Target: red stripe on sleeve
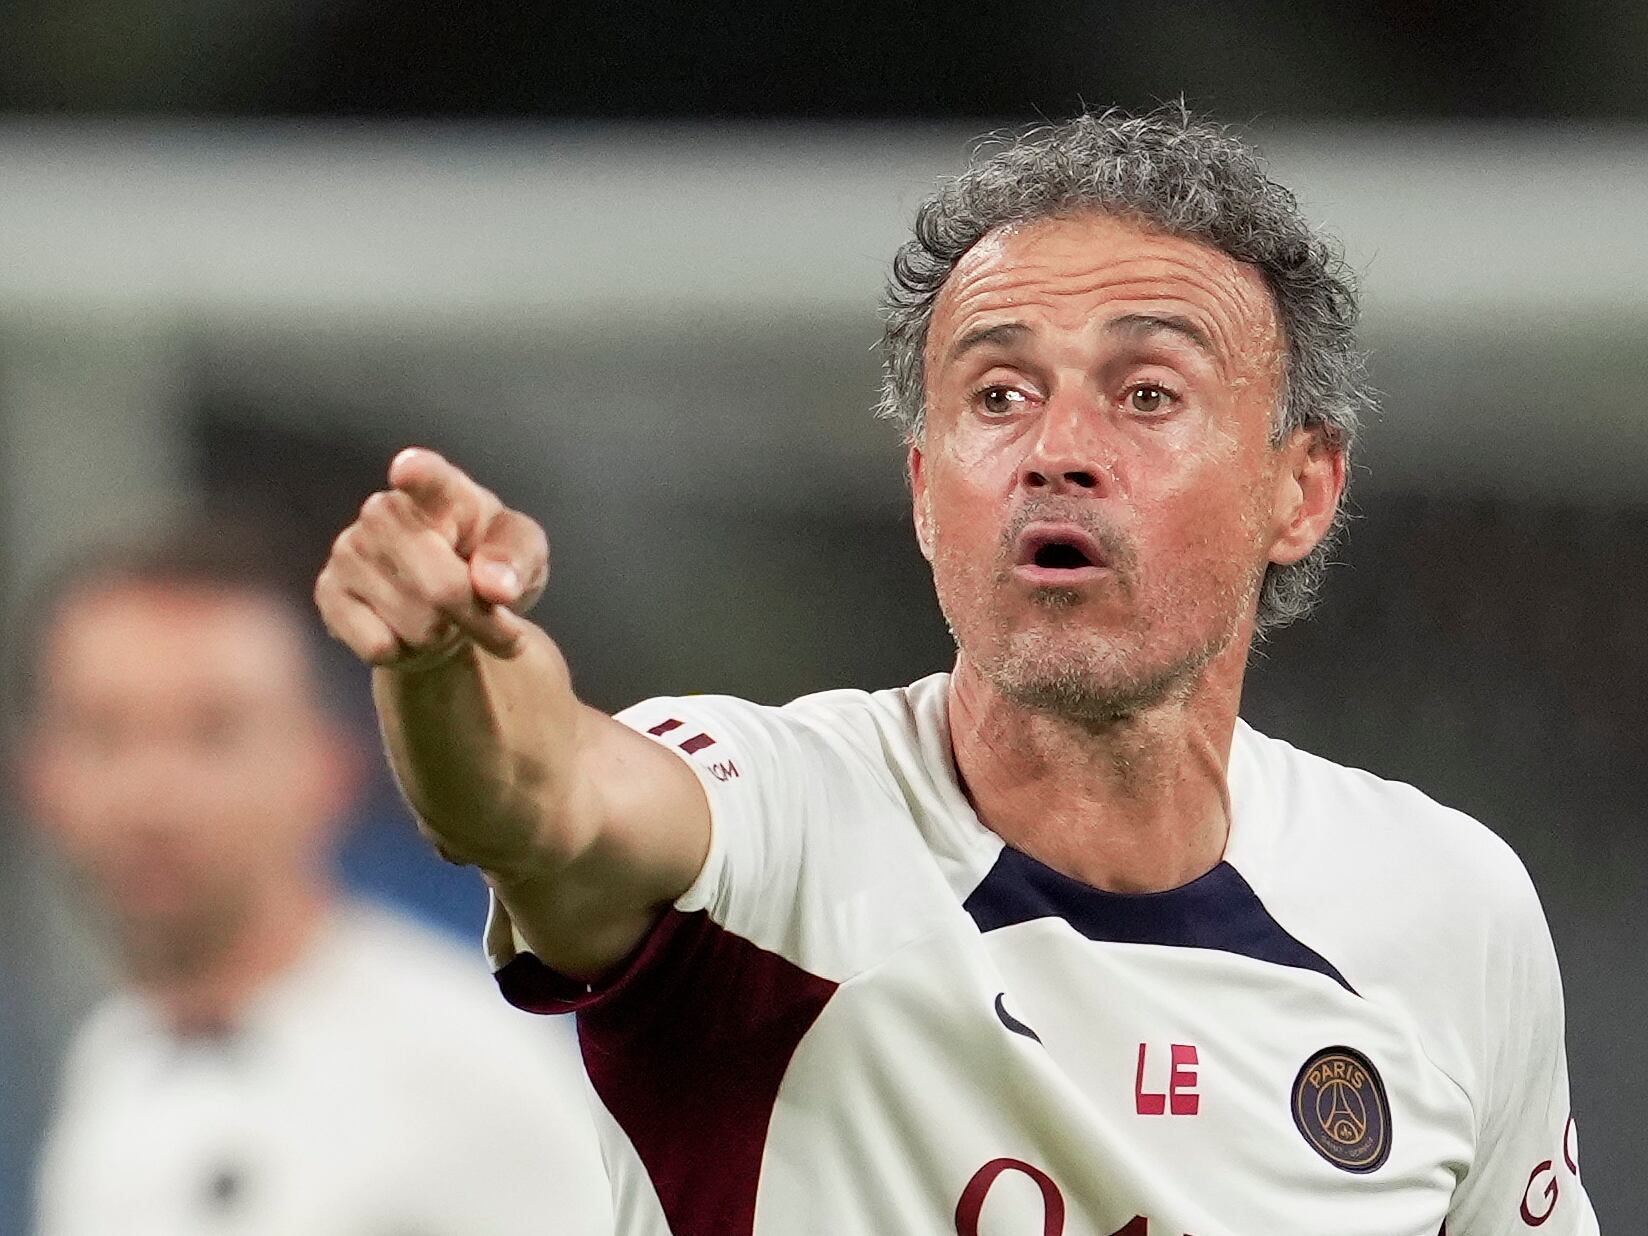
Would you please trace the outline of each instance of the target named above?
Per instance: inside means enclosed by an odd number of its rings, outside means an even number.
[[[507,997],[520,1007],[543,1012],[577,1011],[581,1053],[595,1093],[629,1139],[650,1177],[673,1236],[751,1236],[769,1124],[780,1085],[798,1047],[838,987],[725,929],[702,912],[670,911],[609,983],[591,988],[555,974],[530,954],[518,955],[496,975]]]

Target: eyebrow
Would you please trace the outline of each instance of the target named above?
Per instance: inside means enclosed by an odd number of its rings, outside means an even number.
[[[1136,314],[1123,315],[1105,324],[1106,333],[1124,335],[1138,338],[1165,332],[1180,336],[1211,358],[1218,359],[1218,353],[1208,335],[1190,319],[1174,314]]]
[[[951,348],[948,358],[952,362],[972,349],[992,344],[1005,345],[1017,343],[1032,333],[1030,327],[1020,322],[1008,322],[977,328],[963,335]]]

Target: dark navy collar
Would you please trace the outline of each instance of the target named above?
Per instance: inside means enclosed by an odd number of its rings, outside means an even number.
[[[1009,846],[1004,846],[995,864],[963,904],[982,932],[1044,918],[1060,918],[1089,940],[1219,950],[1274,964],[1319,972],[1353,994],[1357,993],[1330,962],[1288,933],[1275,920],[1243,876],[1226,861],[1189,883],[1163,892],[1136,894],[1108,892],[1082,883]]]

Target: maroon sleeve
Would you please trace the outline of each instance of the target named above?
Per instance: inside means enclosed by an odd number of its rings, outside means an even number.
[[[519,954],[496,973],[509,1002],[536,1013],[576,1012],[582,1058],[596,1095],[633,1145],[675,1236],[750,1236],[767,1133],[780,1085],[798,1047],[837,990],[837,985],[723,928],[705,912],[670,910],[613,976],[591,986],[561,976],[529,954]]]
[[[628,957],[594,982],[586,982],[563,975],[529,952],[519,952],[493,974],[503,996],[512,1005],[529,1013],[551,1015],[579,1012],[603,1003],[637,980],[637,976],[652,967],[665,952],[679,925],[674,920],[686,917],[673,910],[663,915]]]

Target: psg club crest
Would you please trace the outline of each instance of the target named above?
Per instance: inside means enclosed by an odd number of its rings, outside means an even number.
[[[1335,1167],[1354,1174],[1376,1171],[1388,1158],[1391,1140],[1391,1111],[1381,1076],[1365,1055],[1347,1046],[1334,1046],[1319,1050],[1305,1062],[1296,1078],[1292,1093],[1292,1113],[1297,1128],[1313,1149]]]

